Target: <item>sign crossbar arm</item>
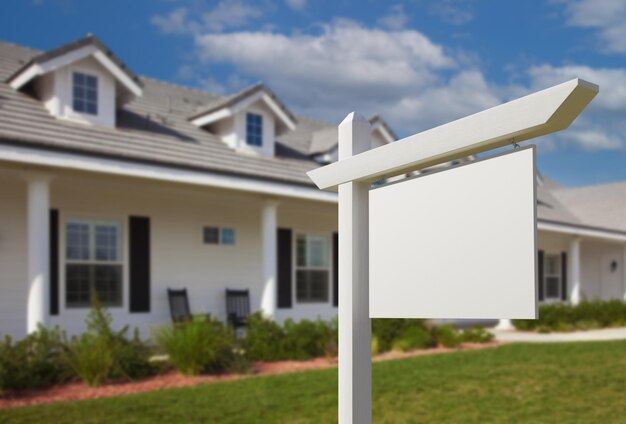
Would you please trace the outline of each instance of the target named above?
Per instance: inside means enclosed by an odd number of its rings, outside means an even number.
[[[575,79],[426,131],[410,136],[396,142],[340,160],[331,164],[308,172],[309,177],[321,190],[336,190],[337,186],[350,181],[367,183],[446,162],[565,129],[570,125],[598,93],[598,85],[580,79]]]

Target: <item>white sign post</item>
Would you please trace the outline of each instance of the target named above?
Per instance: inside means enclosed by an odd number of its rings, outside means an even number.
[[[339,424],[371,423],[371,342],[370,317],[472,317],[517,318],[536,314],[535,233],[534,150],[525,150],[502,157],[446,171],[420,179],[401,181],[392,186],[384,187],[372,195],[374,221],[370,221],[370,184],[376,180],[403,174],[554,132],[567,128],[597,94],[598,86],[576,79],[372,150],[367,150],[370,146],[370,126],[362,116],[352,112],[339,126],[339,161],[307,173],[320,189],[339,190]],[[468,298],[466,303],[461,305],[441,295],[476,281],[458,281],[458,274],[450,273],[434,281],[432,267],[419,268],[428,261],[442,261],[426,249],[416,251],[416,256],[399,250],[393,243],[396,236],[399,244],[406,243],[407,234],[437,235],[418,220],[425,220],[441,231],[443,237],[452,237],[446,229],[445,204],[424,209],[428,215],[422,216],[420,205],[427,205],[430,199],[415,198],[447,190],[448,195],[468,195],[454,186],[467,187],[472,181],[485,191],[483,200],[488,202],[488,196],[506,191],[510,201],[523,211],[518,213],[501,202],[493,202],[500,210],[484,208],[481,222],[499,221],[498,232],[488,226],[480,227],[483,246],[499,242],[504,228],[509,254],[521,254],[514,266],[523,275],[511,285],[517,291],[514,299],[504,290],[488,291],[508,277],[492,273],[477,276],[477,267],[471,268],[470,279],[483,278],[483,298]],[[414,220],[405,213],[399,218],[393,234],[384,235],[384,227],[396,217],[384,209],[386,203],[397,209],[413,208]],[[455,267],[467,260],[461,256],[471,251],[461,247],[453,250],[445,260],[448,267]],[[467,227],[471,224],[465,221],[455,229],[456,236],[466,241],[476,237]],[[495,305],[500,302],[512,304],[515,310],[492,308],[479,313],[486,305]],[[407,301],[406,295],[427,297],[430,291],[432,304],[426,305],[423,300]],[[510,225],[502,226],[498,212],[512,214]],[[372,271],[373,285],[370,293],[370,258],[374,258]],[[394,288],[385,292],[385,273]],[[391,252],[383,252],[380,243],[386,243]],[[430,281],[444,286],[432,289]],[[497,181],[501,176],[505,184],[498,186]],[[419,277],[417,284],[411,273]],[[508,185],[519,185],[517,190]]]

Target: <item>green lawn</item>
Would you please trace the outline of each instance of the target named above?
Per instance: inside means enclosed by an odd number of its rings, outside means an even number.
[[[538,345],[506,345],[498,348],[415,358],[374,364],[373,372],[373,415],[375,423],[481,423],[488,422],[511,423],[626,423],[626,342],[589,343]],[[114,398],[0,410],[0,423],[196,423],[336,423],[337,405],[337,371],[333,369],[167,390]]]

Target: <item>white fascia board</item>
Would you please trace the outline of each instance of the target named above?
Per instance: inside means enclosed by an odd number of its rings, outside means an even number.
[[[132,93],[137,97],[141,97],[143,92],[142,88],[125,73],[121,70],[119,66],[112,61],[109,57],[100,50],[96,50],[93,55],[96,60],[100,63],[122,84]]]
[[[380,123],[376,123],[373,127],[373,131],[379,131],[387,143],[395,142],[395,138],[389,133],[384,125]]]
[[[337,203],[337,197],[336,193],[321,192],[313,187],[305,187],[292,184],[266,181],[259,179],[225,175],[181,169],[149,164],[136,163],[69,153],[49,151],[18,146],[0,144],[0,161],[29,165],[42,166],[54,169],[90,172],[120,176],[142,178],[158,181],[178,183],[256,193],[271,196],[285,197],[330,203]]]
[[[131,92],[137,96],[142,96],[142,88],[137,84],[122,71],[119,66],[112,61],[109,57],[96,47],[92,45],[87,45],[75,50],[40,64],[34,64],[27,68],[16,78],[10,84],[12,88],[18,89],[36,77],[56,70],[90,56],[94,56],[94,58]]]
[[[232,116],[234,115],[234,111],[230,108],[222,108],[208,114],[200,116],[192,120],[191,123],[199,127],[202,127],[218,121]]]
[[[97,49],[93,46],[85,46],[78,49],[40,64],[36,63],[27,68],[16,78],[10,84],[13,89],[18,89],[36,77],[45,74],[82,59],[94,53]]]
[[[558,233],[579,236],[617,242],[626,242],[626,233],[624,232],[612,231],[604,229],[583,226],[579,226],[548,221],[538,220],[537,229],[542,231]]]
[[[340,184],[353,181],[368,182],[421,169],[543,135],[567,128],[597,94],[599,86],[579,79],[575,79],[446,124],[405,138],[311,171],[307,174],[320,189],[334,190]]]
[[[280,120],[284,123],[286,127],[292,131],[296,129],[296,124],[281,108],[274,100],[273,98],[266,93],[264,93],[262,98],[268,106]]]

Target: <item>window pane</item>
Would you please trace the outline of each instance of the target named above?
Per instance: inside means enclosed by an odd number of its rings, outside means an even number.
[[[80,85],[84,84],[84,75],[80,73],[75,73],[74,72],[73,77],[74,84],[80,84]]]
[[[98,265],[93,265],[93,286],[98,296],[100,303],[104,306],[121,306],[122,302],[122,266]]]
[[[246,141],[248,145],[258,146],[262,146],[262,116],[257,114],[251,113],[246,113]]]
[[[231,228],[222,228],[221,233],[221,243],[225,245],[234,245],[235,243],[235,230]]]
[[[96,103],[91,102],[87,102],[86,105],[85,112],[91,114],[96,115],[97,113],[97,107]]]
[[[89,226],[87,223],[73,222],[68,222],[66,225],[66,258],[72,260],[90,260],[89,249]]]
[[[547,277],[546,279],[545,277],[546,295],[547,298],[559,298],[559,294],[560,278],[556,277]]]
[[[560,256],[558,255],[546,255],[546,274],[555,275],[560,275]]]
[[[82,265],[68,264],[66,267],[66,301],[67,307],[75,307],[90,306],[90,271],[91,273],[90,265]]]
[[[85,76],[85,85],[89,88],[95,89],[97,85],[97,81],[96,77],[92,76]]]
[[[122,265],[116,265],[68,264],[66,267],[66,303],[67,307],[89,307],[91,304],[92,291],[95,291],[102,306],[120,306],[122,303]]]
[[[82,100],[74,99],[73,104],[73,109],[78,112],[84,112],[85,110],[85,104]]]
[[[105,224],[95,224],[95,259],[99,261],[120,261],[119,248],[119,228],[117,225]]]
[[[203,236],[205,245],[206,244],[218,244],[219,242],[219,232],[217,227],[205,227],[203,231]]]
[[[302,235],[298,235],[296,245],[297,243],[297,249],[296,253],[297,259],[296,264],[297,262],[297,266],[302,267],[306,266],[306,236]]]
[[[298,270],[296,273],[296,294],[298,302],[328,302],[328,271],[314,270]]]
[[[316,267],[328,267],[328,240],[324,237],[308,237],[307,252],[307,266]]]

